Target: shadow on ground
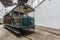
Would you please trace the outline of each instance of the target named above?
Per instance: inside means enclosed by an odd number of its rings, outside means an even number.
[[[4,27],[4,28],[14,35],[18,37],[25,37],[31,34],[32,34],[36,33],[34,31],[26,30],[21,30],[21,33],[20,34],[16,34],[16,33]]]

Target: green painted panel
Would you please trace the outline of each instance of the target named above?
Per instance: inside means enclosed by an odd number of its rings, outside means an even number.
[[[21,23],[22,21],[22,25],[21,28],[25,28],[24,29],[32,27],[34,24],[34,18],[30,17],[24,18],[23,16]]]

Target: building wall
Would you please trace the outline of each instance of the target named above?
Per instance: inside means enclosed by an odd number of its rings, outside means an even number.
[[[40,25],[52,28],[59,29],[60,29],[60,0],[45,0],[45,2],[40,5],[40,6],[35,9],[35,25]]]

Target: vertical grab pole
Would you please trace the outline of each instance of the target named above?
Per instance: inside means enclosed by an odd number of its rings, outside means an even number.
[[[12,10],[11,13],[11,21],[13,27],[14,25],[14,10]]]

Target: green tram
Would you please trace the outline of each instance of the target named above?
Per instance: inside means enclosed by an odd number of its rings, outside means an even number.
[[[34,9],[31,7],[23,4],[27,3],[22,1],[20,4],[18,1],[18,4],[14,9],[4,16],[4,24],[6,27],[8,29],[18,34],[21,33],[21,29],[24,30],[35,29],[34,22]]]

